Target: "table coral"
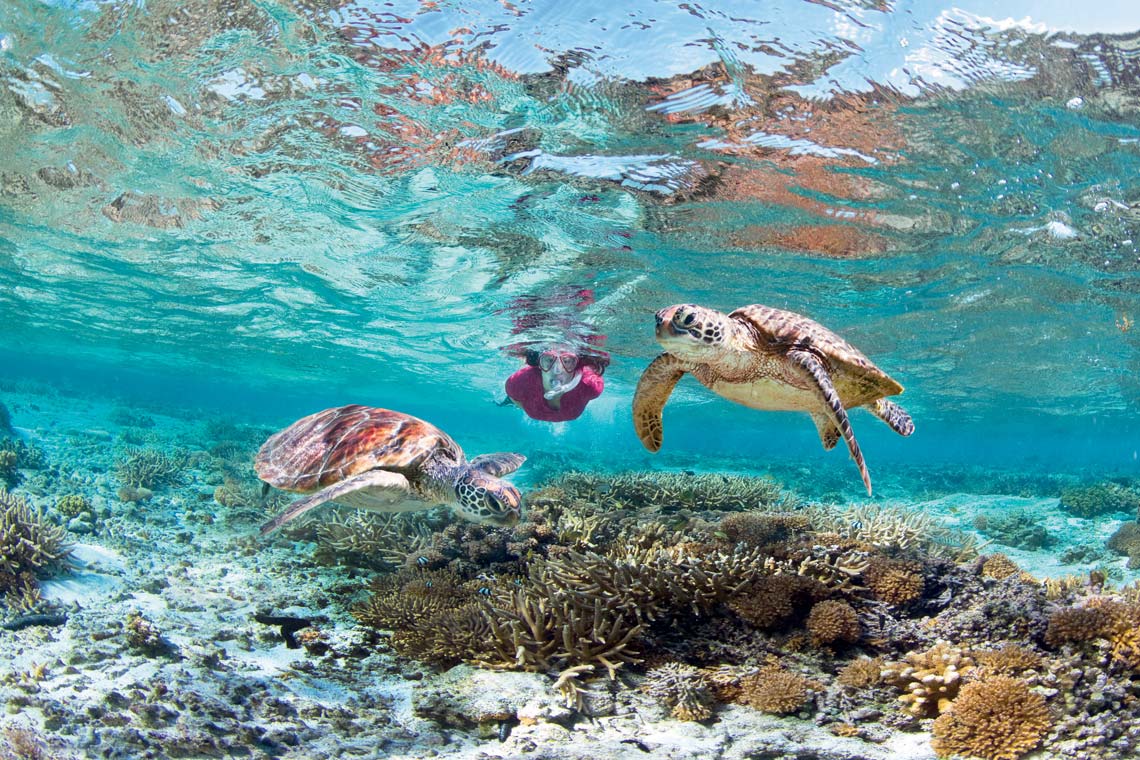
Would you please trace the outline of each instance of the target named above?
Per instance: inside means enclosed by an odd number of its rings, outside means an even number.
[[[951,708],[935,720],[932,731],[932,747],[939,756],[962,755],[978,757],[988,760],[1016,760],[1037,746],[1050,729],[1052,722],[1044,697],[1032,691],[1026,681],[1006,676],[995,676],[965,685]]]

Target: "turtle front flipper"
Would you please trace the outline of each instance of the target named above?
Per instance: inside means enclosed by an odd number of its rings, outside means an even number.
[[[260,533],[264,536],[278,529],[284,525],[311,510],[327,502],[350,495],[363,489],[390,489],[396,492],[409,493],[409,481],[401,474],[380,470],[371,470],[338,482],[293,503],[283,512],[260,527]]]
[[[853,433],[846,410],[826,368],[820,359],[809,351],[793,350],[787,354],[789,361],[802,370],[811,382],[825,406],[824,412],[831,423],[839,430],[847,444],[851,455],[858,467],[869,496],[873,493],[869,474],[863,456]],[[826,438],[824,444],[826,448]]]
[[[873,403],[864,407],[884,422],[896,432],[903,436],[909,436],[914,432],[915,427],[910,415],[897,404],[884,398],[880,398]]]
[[[681,361],[669,353],[662,353],[645,369],[638,383],[633,401],[633,420],[636,433],[646,449],[652,452],[658,451],[662,445],[663,437],[662,410],[677,383],[685,372]]]
[[[513,453],[505,453],[501,452],[477,456],[468,463],[470,467],[477,469],[496,477],[501,477],[516,471],[526,460],[525,456]]]

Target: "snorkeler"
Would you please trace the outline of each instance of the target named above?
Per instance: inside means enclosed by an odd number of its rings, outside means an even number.
[[[500,405],[506,405],[513,402],[522,408],[530,418],[542,421],[555,422],[574,420],[580,416],[589,402],[600,396],[604,388],[603,376],[609,355],[580,354],[566,347],[557,346],[541,351],[529,348],[525,354],[526,365],[508,378],[505,385],[507,397]]]

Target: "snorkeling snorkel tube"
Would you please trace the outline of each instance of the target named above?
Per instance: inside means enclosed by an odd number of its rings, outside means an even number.
[[[549,400],[562,396],[575,388],[581,382],[582,374],[580,367],[565,384],[552,386],[554,387],[544,393],[544,399]]]

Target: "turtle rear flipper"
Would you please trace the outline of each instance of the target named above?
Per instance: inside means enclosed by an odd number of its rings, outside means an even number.
[[[845,409],[826,368],[820,359],[809,351],[794,350],[787,353],[788,360],[801,369],[813,385],[825,407],[823,412],[842,435],[848,446],[851,456],[857,465],[869,496],[873,493],[869,474],[863,456],[856,440]]]
[[[646,449],[652,452],[658,451],[662,445],[663,437],[662,410],[677,383],[685,372],[681,361],[669,353],[663,353],[650,363],[643,373],[637,385],[633,402],[633,420],[636,432]]]
[[[823,446],[825,450],[830,450],[835,447],[841,435],[839,430],[831,420],[830,416],[820,413],[813,413],[811,416],[816,426]]]
[[[915,427],[910,415],[897,404],[884,398],[880,398],[865,407],[873,414],[884,422],[896,432],[903,436],[910,436],[914,431]]]
[[[267,535],[307,512],[330,501],[355,494],[363,489],[385,489],[397,494],[402,492],[410,495],[409,482],[404,476],[397,473],[379,470],[371,470],[338,482],[293,503],[283,512],[260,527],[260,535]]]

